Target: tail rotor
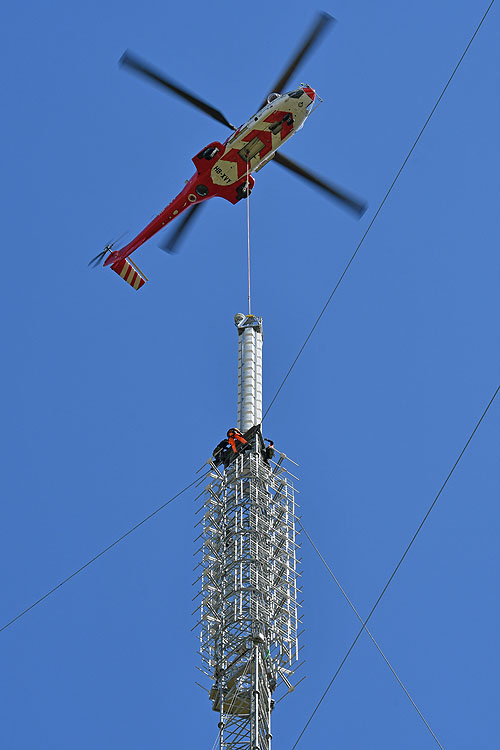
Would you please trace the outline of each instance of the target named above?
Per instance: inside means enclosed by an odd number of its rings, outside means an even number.
[[[128,232],[123,232],[118,238],[111,242],[105,245],[104,249],[97,255],[92,259],[88,262],[88,267],[96,268],[101,265],[105,258],[107,253],[111,252],[113,246],[123,238]]]

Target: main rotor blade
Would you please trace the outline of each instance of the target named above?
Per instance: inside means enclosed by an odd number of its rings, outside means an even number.
[[[223,114],[223,113],[187,90],[138,58],[127,50],[120,59],[119,63],[123,66],[127,67],[134,71],[147,77],[158,84],[163,86],[181,98],[187,101],[230,129],[235,130],[235,126],[231,124]]]
[[[330,183],[328,183],[324,180],[298,164],[287,157],[283,156],[280,152],[276,152],[272,161],[277,163],[288,169],[325,191],[332,197],[340,201],[347,207],[356,213],[361,217],[365,211],[367,206],[353,196]]]
[[[193,218],[201,207],[203,203],[199,203],[187,210],[186,215],[177,223],[177,227],[175,230],[159,243],[159,247],[166,252],[174,252],[177,250],[176,246],[179,240]]]
[[[305,57],[312,47],[318,40],[329,24],[336,22],[334,18],[325,12],[320,12],[318,18],[307,37],[304,41],[295,55],[281,76],[276,83],[274,87],[268,91],[282,93],[288,82],[299,64]],[[265,100],[261,106],[267,102]]]

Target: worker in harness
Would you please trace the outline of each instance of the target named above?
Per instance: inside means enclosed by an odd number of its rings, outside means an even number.
[[[272,440],[265,438],[265,441],[269,443],[269,445],[265,448],[263,456],[264,458],[265,463],[269,466],[270,464],[270,460],[273,458],[275,450],[274,448],[274,444]]]
[[[231,447],[234,454],[238,453],[238,451],[242,449],[243,446],[248,445],[248,441],[244,438],[240,430],[236,428],[232,428],[227,431],[228,442]],[[240,444],[237,449],[236,445],[236,441]]]
[[[227,453],[229,449],[228,439],[223,439],[215,448],[213,451],[213,457],[216,463],[220,462],[224,463]]]

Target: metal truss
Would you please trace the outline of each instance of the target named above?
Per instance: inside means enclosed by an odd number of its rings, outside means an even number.
[[[249,442],[250,450],[240,453],[222,471],[211,463],[210,482],[203,494],[204,498],[201,539],[198,585],[201,598],[199,626],[203,671],[212,681],[210,692],[213,710],[219,712],[219,750],[269,750],[271,745],[270,715],[276,701],[272,697],[275,690],[284,694],[294,689],[291,680],[298,662],[298,587],[295,492],[292,475],[286,467],[286,456],[280,453],[278,462],[266,462],[261,453],[262,440],[259,431]]]

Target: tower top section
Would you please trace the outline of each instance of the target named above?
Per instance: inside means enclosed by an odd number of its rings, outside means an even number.
[[[262,334],[262,318],[249,314],[237,313],[234,317],[235,324],[238,329],[238,333],[241,334],[245,328],[253,328],[258,329]]]
[[[263,335],[262,318],[252,315],[239,313],[233,316],[238,333],[238,393],[237,420],[238,428],[243,432],[262,422],[262,355]]]

